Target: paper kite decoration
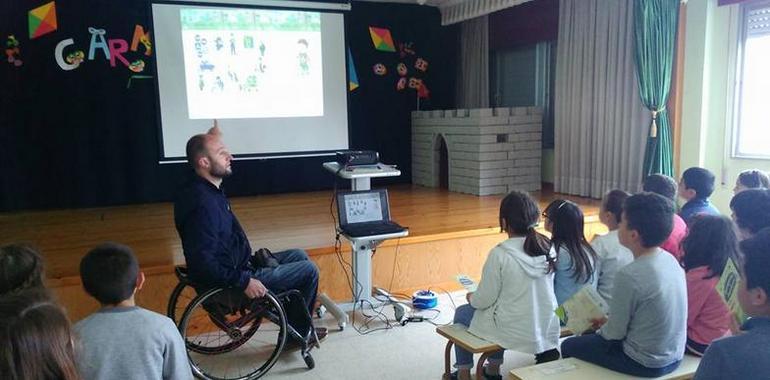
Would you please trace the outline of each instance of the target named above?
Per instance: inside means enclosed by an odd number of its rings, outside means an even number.
[[[355,67],[353,60],[352,55],[348,48],[347,56],[348,60],[349,78],[349,91],[352,91],[359,87],[359,84]]]
[[[53,1],[29,11],[28,16],[29,35],[30,39],[33,39],[54,31],[57,30],[57,23],[55,3]]]
[[[369,27],[370,35],[375,48],[376,49],[381,51],[392,52],[396,52],[395,46],[390,32],[388,29],[382,28],[373,27]]]

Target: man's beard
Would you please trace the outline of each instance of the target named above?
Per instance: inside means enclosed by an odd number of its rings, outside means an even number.
[[[210,173],[212,177],[218,178],[222,179],[228,177],[232,174],[232,169],[228,169],[227,167],[212,167]]]

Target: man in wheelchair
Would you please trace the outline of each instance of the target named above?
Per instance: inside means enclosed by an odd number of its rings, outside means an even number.
[[[268,289],[277,294],[295,289],[299,291],[304,302],[304,307],[311,316],[315,304],[319,275],[318,269],[303,250],[293,249],[273,254],[263,249],[254,254],[245,233],[231,209],[228,201],[221,187],[223,179],[232,174],[231,163],[232,157],[221,140],[221,133],[216,124],[205,134],[195,135],[188,140],[186,148],[186,158],[196,173],[178,195],[174,205],[175,226],[181,238],[190,281],[200,288],[227,287],[239,289],[250,299],[264,297]],[[326,336],[327,330],[321,327],[315,328],[307,322],[307,315],[298,315],[296,308],[290,305],[286,308],[288,321],[306,340],[306,344],[315,344]]]

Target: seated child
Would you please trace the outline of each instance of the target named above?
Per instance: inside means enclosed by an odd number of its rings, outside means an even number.
[[[702,356],[709,344],[716,339],[723,337],[729,333],[730,323],[730,312],[724,301],[715,288],[719,280],[728,259],[738,259],[738,240],[732,222],[729,218],[722,216],[701,215],[695,219],[691,225],[687,236],[682,243],[682,248],[684,252],[682,263],[686,273],[688,300],[687,341],[686,349],[690,353],[698,356]]]
[[[5,380],[25,380],[29,379],[52,380],[80,380],[77,370],[70,323],[61,307],[50,300],[43,288],[23,290],[15,293],[9,293],[0,297],[0,355],[0,377]]]
[[[165,316],[136,306],[134,298],[136,293],[143,285],[145,278],[131,249],[117,243],[107,243],[98,246],[86,254],[80,264],[80,274],[85,291],[99,302],[102,308],[76,324],[75,331],[81,342],[77,352],[78,366],[81,376],[86,379],[193,379],[184,342],[173,322]]]
[[[543,214],[545,218],[545,229],[552,233],[551,240],[552,245],[557,254],[556,268],[554,279],[554,287],[557,303],[561,305],[585,285],[591,285],[595,290],[598,282],[598,273],[596,273],[596,266],[597,254],[584,237],[584,216],[579,206],[569,200],[554,200],[546,209]]]
[[[701,214],[720,215],[719,211],[710,203],[709,198],[714,190],[715,175],[706,169],[698,167],[692,167],[684,171],[678,187],[679,196],[687,201],[680,211],[680,215],[685,222],[689,225],[695,215]]]
[[[595,237],[591,244],[597,255],[599,272],[597,291],[608,304],[611,297],[611,291],[615,275],[618,270],[633,261],[633,254],[626,248],[620,244],[618,236],[618,227],[620,222],[622,211],[622,206],[629,194],[621,190],[612,190],[604,196],[600,209],[599,217],[601,222],[608,227],[609,231],[607,234]]]
[[[744,256],[738,293],[738,299],[743,310],[751,318],[742,326],[743,334],[714,341],[709,347],[701,360],[694,379],[699,380],[724,379],[770,379],[770,351],[767,347],[770,343],[770,228],[762,231],[753,237],[740,243],[740,249]]]
[[[735,186],[733,190],[734,191],[734,195],[748,189],[766,189],[770,188],[770,178],[767,173],[756,169],[751,169],[742,171],[737,178]]]
[[[673,256],[658,248],[670,233],[674,206],[671,201],[657,194],[643,193],[631,196],[626,200],[619,230],[619,240],[634,254],[634,261],[618,271],[616,275],[609,307],[608,320],[596,321],[595,328],[603,324],[598,333],[569,338],[561,344],[563,357],[575,357],[620,372],[634,376],[657,377],[675,371],[684,355],[687,321],[687,298],[684,272]]]
[[[656,193],[663,196],[676,204],[677,188],[677,182],[672,178],[668,176],[660,174],[654,174],[647,177],[643,184],[643,191]],[[679,262],[681,259],[680,244],[687,232],[687,225],[681,217],[675,213],[673,217],[673,224],[672,231],[668,238],[659,246],[673,255]]]
[[[31,247],[24,245],[12,244],[0,247],[0,295],[19,292],[26,289],[33,288],[43,288],[44,273],[42,257]]]
[[[560,330],[559,321],[554,311],[557,307],[553,291],[553,272],[555,264],[555,254],[550,250],[547,238],[535,231],[539,216],[538,206],[526,192],[512,191],[501,201],[499,221],[502,230],[510,237],[491,250],[484,265],[481,279],[476,292],[469,294],[469,304],[458,307],[453,322],[469,326],[469,332],[511,350],[534,354],[538,363],[559,359],[557,348]],[[470,371],[473,366],[473,357],[471,353],[455,345],[457,371],[451,377],[466,380],[470,378]],[[503,358],[503,350],[490,356],[484,371],[485,379],[501,379],[499,371]]]
[[[737,194],[731,199],[730,206],[732,213],[732,217],[738,227],[739,239],[745,239],[750,237],[766,227],[770,227],[770,190],[762,189],[748,189]]]

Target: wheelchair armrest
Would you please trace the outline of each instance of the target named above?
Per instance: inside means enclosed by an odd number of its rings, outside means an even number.
[[[189,282],[188,274],[188,270],[186,266],[176,266],[174,270],[174,272],[178,279],[181,281]]]

